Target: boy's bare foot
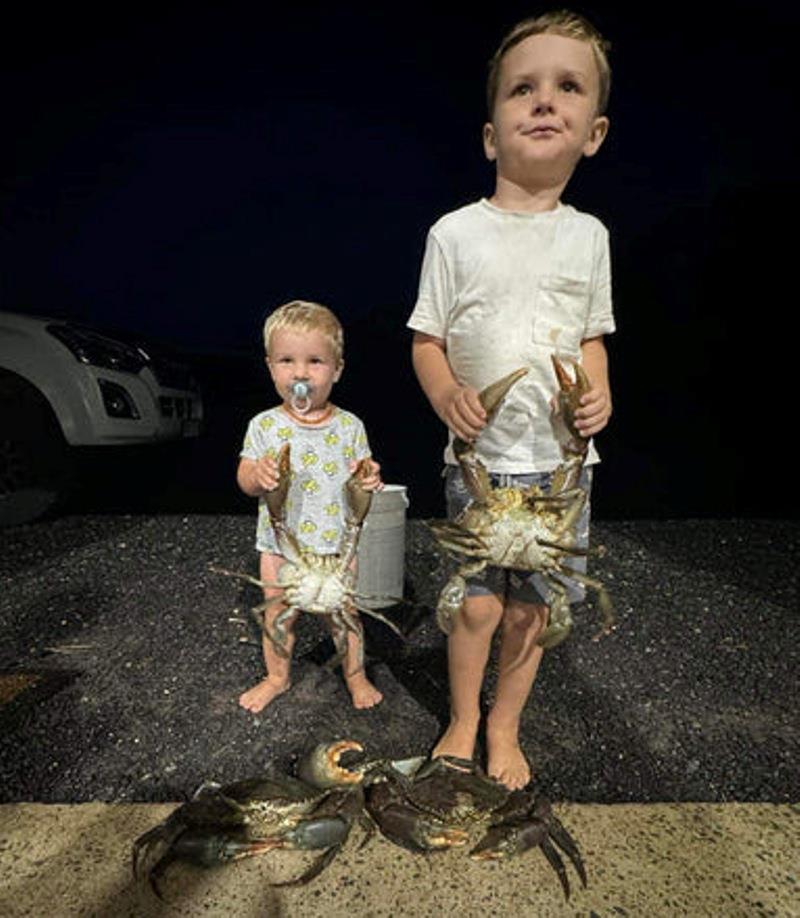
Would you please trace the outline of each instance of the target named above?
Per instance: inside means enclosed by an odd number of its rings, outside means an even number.
[[[274,680],[268,676],[239,696],[239,705],[252,713],[259,713],[277,697],[290,688],[290,681],[284,681]]]
[[[487,730],[488,762],[488,774],[512,790],[520,789],[526,786],[532,777],[530,766],[517,741],[515,735],[501,734],[490,734]]]
[[[472,759],[477,735],[477,725],[463,724],[452,720],[447,729],[435,746],[430,755],[431,759],[444,755],[468,760]]]
[[[350,693],[354,707],[358,709],[370,708],[376,705],[382,701],[383,697],[382,693],[368,680],[363,670],[345,677],[345,682]]]

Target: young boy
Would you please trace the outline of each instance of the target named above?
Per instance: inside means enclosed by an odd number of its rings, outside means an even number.
[[[603,334],[613,331],[607,232],[598,220],[561,203],[561,196],[580,158],[595,155],[606,135],[609,123],[604,114],[610,82],[606,42],[584,18],[564,10],[521,22],[506,35],[490,64],[488,95],[489,120],[482,129],[486,157],[497,165],[494,196],[450,213],[437,222],[429,233],[416,306],[408,324],[414,330],[413,363],[420,383],[436,412],[452,433],[446,452],[448,516],[457,516],[469,499],[452,451],[452,435],[474,442],[495,484],[546,484],[562,456],[552,428],[550,402],[557,389],[549,355],[579,357],[592,385],[578,412],[577,426],[586,438],[604,428],[612,411]],[[480,691],[494,631],[501,626],[497,691],[486,725],[488,773],[512,789],[524,786],[531,778],[530,767],[519,745],[519,721],[543,653],[536,641],[548,621],[547,592],[537,589],[538,578],[491,569],[485,578],[470,581],[465,605],[448,640],[452,720],[432,754],[472,758],[480,719]],[[531,368],[527,376],[514,386],[489,426],[476,394],[482,388],[522,365]],[[587,464],[599,460],[591,447]],[[588,517],[579,525],[588,537]],[[587,469],[582,483],[589,488]]]
[[[291,443],[292,482],[286,504],[288,526],[303,548],[323,555],[337,552],[344,524],[343,486],[358,461],[371,455],[364,426],[356,416],[333,405],[328,398],[343,369],[343,330],[331,310],[312,302],[294,301],[277,308],[267,319],[263,330],[267,365],[281,404],[257,415],[249,422],[236,479],[244,494],[260,499],[256,546],[260,554],[260,580],[274,584],[284,559],[279,553],[264,495],[279,485],[276,458],[283,443]],[[257,713],[290,687],[290,664],[295,616],[286,628],[288,657],[281,657],[265,634],[262,639],[267,676],[239,697],[241,707]],[[381,694],[355,662],[360,659],[359,638],[351,632],[343,665],[345,680],[356,708],[370,708],[382,700]],[[362,484],[368,490],[380,490],[379,464],[371,462],[371,473]],[[264,614],[268,629],[286,605],[275,601]],[[281,589],[265,588],[265,598],[281,594]]]

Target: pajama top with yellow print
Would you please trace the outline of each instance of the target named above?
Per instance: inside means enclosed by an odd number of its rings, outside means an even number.
[[[302,548],[320,554],[330,554],[338,551],[344,525],[344,485],[350,474],[350,462],[371,456],[364,424],[354,415],[336,406],[326,424],[312,427],[298,424],[279,406],[257,414],[250,422],[240,456],[256,461],[266,453],[276,459],[282,444],[290,443],[292,481],[287,498],[286,515],[288,528],[295,534]],[[256,547],[258,551],[279,554],[265,499],[261,497],[259,501]]]

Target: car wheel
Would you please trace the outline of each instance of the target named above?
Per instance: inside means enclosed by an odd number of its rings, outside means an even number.
[[[72,465],[68,447],[50,407],[36,390],[23,381],[12,378],[0,378],[0,526],[11,526],[33,521],[55,507],[66,493],[72,476]]]

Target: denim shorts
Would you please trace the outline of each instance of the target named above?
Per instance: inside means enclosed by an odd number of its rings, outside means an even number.
[[[549,604],[551,591],[544,579],[539,573],[513,570],[487,566],[483,571],[467,579],[467,596],[493,595],[533,604]],[[447,465],[443,472],[448,520],[453,520],[462,512],[472,499],[458,466]],[[575,548],[587,549],[589,540],[590,502],[592,478],[592,467],[583,467],[578,485],[586,491],[587,499],[577,523]],[[492,486],[499,487],[536,485],[547,491],[551,484],[553,472],[514,475],[490,473]],[[571,579],[558,577],[565,586],[570,603],[581,602],[585,597],[585,587]],[[565,565],[581,573],[586,573],[586,557],[566,557]]]

